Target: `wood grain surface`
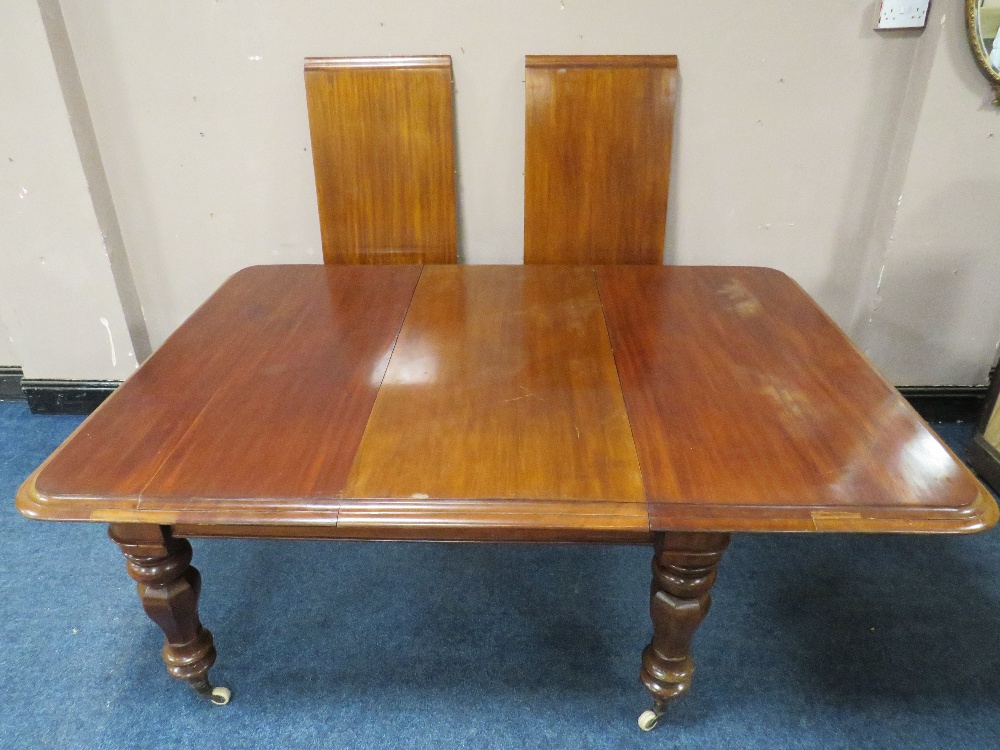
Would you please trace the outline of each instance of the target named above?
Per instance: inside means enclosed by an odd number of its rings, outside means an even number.
[[[456,262],[457,244],[451,58],[441,57],[358,58],[309,58],[305,64],[305,81],[324,258],[327,263],[400,264]]]
[[[526,63],[525,231],[524,263],[601,264],[662,263],[669,180],[677,65],[676,56],[527,56]]]
[[[786,276],[768,269],[667,267],[267,266],[246,269],[229,280],[26,481],[16,497],[21,512],[35,518],[171,525],[178,536],[258,536],[308,538],[538,540],[644,542],[656,531],[976,531],[996,523],[998,508],[989,494],[806,294]]]
[[[878,375],[847,338],[793,280],[775,270],[755,268],[609,267],[597,269],[597,278],[649,502],[652,529],[897,531],[979,529],[996,522],[996,506],[988,493],[888,382]]]
[[[420,267],[310,266],[254,266],[235,275],[78,429],[50,461],[36,481],[37,500],[21,509],[46,517],[61,511],[79,519],[173,523],[179,520],[225,522],[235,517],[266,521],[303,515],[317,522],[336,520],[337,502],[420,272]]]
[[[562,525],[580,522],[647,529],[641,478],[591,268],[566,268],[480,267],[429,267],[424,270],[354,463],[345,496],[340,523],[385,523],[388,518],[432,517],[442,523],[503,525],[520,515],[529,526],[538,516],[563,516]],[[406,502],[363,502],[389,498]]]

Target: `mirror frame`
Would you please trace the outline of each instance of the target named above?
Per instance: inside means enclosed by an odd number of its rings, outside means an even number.
[[[978,66],[993,88],[994,97],[993,104],[1000,107],[1000,72],[993,69],[986,54],[980,38],[977,9],[978,4],[980,0],[966,0],[966,26],[968,42]]]

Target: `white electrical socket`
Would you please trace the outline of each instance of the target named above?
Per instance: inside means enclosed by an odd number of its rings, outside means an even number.
[[[930,0],[882,0],[877,28],[878,29],[925,28],[929,8]]]

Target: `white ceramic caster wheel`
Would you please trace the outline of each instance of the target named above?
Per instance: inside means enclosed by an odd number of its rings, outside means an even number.
[[[656,725],[661,715],[652,710],[646,710],[638,717],[638,725],[642,731],[651,731]]]
[[[214,687],[211,691],[209,698],[213,704],[221,706],[229,703],[231,698],[231,689],[224,687]]]

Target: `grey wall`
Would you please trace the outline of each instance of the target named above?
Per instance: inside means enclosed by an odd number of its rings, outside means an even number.
[[[1000,206],[1000,117],[965,45],[961,2],[937,2],[924,32],[875,33],[878,1],[693,3],[676,0],[510,0],[501,3],[383,0],[376,2],[212,0],[149,4],[115,0],[61,0],[69,48],[49,50],[44,40],[20,40],[17,55],[44,73],[69,53],[76,66],[147,334],[155,347],[231,272],[257,262],[320,262],[321,255],[301,67],[308,55],[451,54],[455,65],[462,260],[472,263],[521,263],[523,207],[523,56],[527,53],[677,53],[681,77],[667,240],[667,262],[690,264],[752,264],[778,267],[795,277],[899,385],[983,384],[1000,339],[1000,296],[993,293],[998,267],[994,225]],[[2,271],[16,287],[31,288],[53,319],[28,331],[0,310],[17,343],[25,335],[48,340],[44,347],[17,349],[27,372],[118,378],[123,368],[110,366],[106,341],[88,335],[94,306],[118,307],[118,318],[102,312],[125,342],[136,326],[111,256],[104,258],[105,279],[71,296],[47,292],[66,283],[40,273],[35,260]],[[57,131],[68,131],[66,105],[44,89],[5,87],[0,93],[0,112],[23,111]],[[58,158],[33,160],[25,174],[39,184],[74,183],[80,169],[65,142]],[[101,231],[81,220],[65,228],[77,264],[100,249]],[[27,225],[7,251],[31,258],[51,227]],[[20,208],[13,180],[0,196],[0,217]],[[71,342],[48,336],[60,325],[80,328]],[[21,1],[24,24],[39,10]],[[95,204],[85,186],[75,198]]]
[[[135,369],[136,361],[101,231],[40,14],[36,3],[20,0],[5,5],[0,32],[0,68],[5,72],[0,94],[0,219],[4,255],[0,264],[0,311],[16,361],[1,364],[20,364],[28,378],[121,379]]]

